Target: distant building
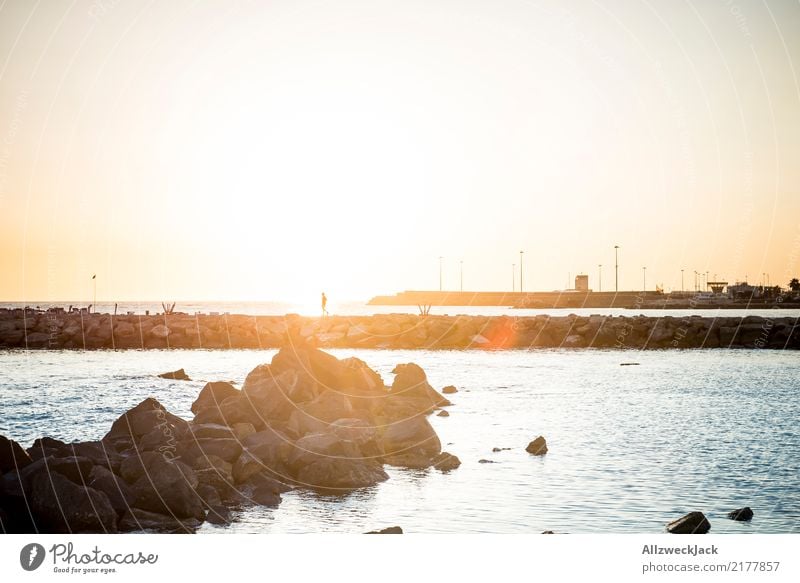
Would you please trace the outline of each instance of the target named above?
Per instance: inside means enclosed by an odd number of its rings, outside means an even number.
[[[574,289],[577,291],[589,291],[588,275],[575,275],[575,285]]]
[[[758,297],[757,287],[749,284],[746,282],[738,282],[735,284],[727,286],[727,293],[730,298],[735,299],[747,299],[755,297]]]

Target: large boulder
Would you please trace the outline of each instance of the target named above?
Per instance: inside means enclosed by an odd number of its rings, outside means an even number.
[[[398,364],[392,371],[396,376],[392,384],[391,391],[394,395],[402,395],[408,399],[417,399],[429,402],[432,408],[451,405],[451,402],[438,392],[428,383],[426,374],[422,368],[414,363]]]
[[[666,529],[669,533],[676,534],[705,534],[710,530],[711,526],[709,522],[703,513],[698,511],[693,511],[676,520],[671,522],[666,525]]]
[[[32,510],[36,518],[37,525],[40,531],[63,533],[109,533],[117,531],[117,515],[106,494],[89,487],[79,486],[57,472],[39,472],[33,479],[30,501]]]
[[[271,365],[260,365],[248,374],[242,391],[247,403],[257,412],[257,422],[252,424],[257,428],[277,422],[282,422],[286,421],[299,403],[313,399],[317,393],[303,386],[304,382],[299,374],[294,369],[288,369],[276,375]]]
[[[118,515],[122,515],[132,506],[135,501],[135,496],[129,485],[125,481],[103,466],[94,466],[90,472],[88,486],[93,489],[104,493],[108,498],[111,505]]]
[[[223,401],[229,397],[239,395],[240,391],[231,384],[227,382],[209,382],[203,388],[196,399],[191,406],[191,412],[197,414],[201,410],[210,407],[218,407]]]
[[[111,430],[104,436],[103,441],[115,445],[118,450],[131,443],[137,443],[144,436],[156,430],[161,431],[166,441],[171,442],[179,439],[186,431],[188,423],[184,420],[170,413],[155,399],[151,397],[144,400],[118,418],[112,425]]]
[[[28,465],[33,461],[28,453],[15,441],[9,439],[4,436],[0,436],[0,475],[10,470],[20,469]]]
[[[386,428],[382,437],[382,446],[386,456],[383,461],[392,465],[416,468],[428,467],[433,464],[435,459],[441,452],[441,443],[435,431],[425,417],[421,415],[417,415],[393,423]]]
[[[169,461],[162,456],[150,457],[144,466],[144,472],[130,487],[136,498],[133,506],[149,511],[164,514],[172,514],[180,518],[195,518],[203,521],[205,514],[202,503],[194,489],[199,483],[193,470],[178,460]]]

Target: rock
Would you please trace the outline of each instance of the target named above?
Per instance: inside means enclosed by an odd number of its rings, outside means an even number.
[[[387,427],[382,437],[383,448],[387,455],[415,453],[425,455],[432,458],[441,452],[441,443],[435,431],[425,417],[421,415],[413,417],[393,423]]]
[[[402,395],[406,398],[424,400],[430,402],[431,406],[435,407],[439,407],[451,405],[451,402],[438,392],[427,382],[427,378],[423,369],[414,363],[398,364],[392,371],[396,376],[391,388],[391,392],[396,395]]]
[[[182,459],[190,460],[193,462],[199,457],[216,456],[228,462],[233,462],[242,454],[242,446],[238,440],[234,438],[201,438],[186,441],[182,443],[180,449]]]
[[[139,454],[134,454],[124,458],[120,465],[119,475],[128,483],[132,483],[136,481],[146,473],[146,468],[157,458],[162,456],[156,452],[142,452]]]
[[[163,373],[156,376],[160,378],[168,379],[173,380],[178,380],[191,381],[190,377],[186,373],[183,368],[182,368],[175,371]]]
[[[492,452],[496,452],[495,453],[503,451],[511,450],[513,448],[507,448],[509,447],[503,448],[497,447],[493,447]]]
[[[144,473],[131,486],[132,491],[136,497],[135,506],[148,511],[164,514],[173,514],[179,518],[195,518],[202,521],[206,515],[201,502],[194,489],[199,483],[193,470],[179,461],[168,461],[160,455],[147,460],[144,469]]]
[[[228,382],[209,382],[204,386],[191,406],[191,411],[196,414],[203,409],[210,407],[218,407],[226,398],[238,395],[242,393]]]
[[[196,490],[197,495],[206,507],[211,508],[222,505],[221,497],[219,493],[214,487],[209,484],[200,482]]]
[[[31,457],[18,443],[3,436],[0,436],[0,475],[8,471],[20,469],[32,463]]]
[[[708,532],[711,527],[709,522],[703,513],[698,511],[693,511],[678,519],[666,525],[666,529],[669,533],[676,534],[704,534]]]
[[[135,500],[135,496],[130,487],[123,479],[119,477],[103,466],[96,465],[90,470],[88,486],[98,491],[102,492],[107,496],[112,507],[118,515],[122,515],[131,507]]]
[[[750,507],[746,507],[737,509],[728,513],[727,516],[729,518],[736,521],[749,521],[753,518],[754,514]]]
[[[550,530],[546,530],[541,533],[542,534],[555,534],[554,531]]]
[[[232,428],[225,425],[213,423],[207,423],[201,424],[193,423],[188,426],[187,439],[192,440],[192,438],[196,439],[207,438],[235,438],[235,434]]]
[[[450,413],[446,410],[442,410],[436,415],[439,417],[449,417]]]
[[[433,460],[433,467],[443,472],[453,470],[459,467],[461,463],[458,457],[447,452],[443,452]]]
[[[482,464],[497,463],[497,462],[491,460],[485,459],[482,459],[478,460],[478,463]]]
[[[92,461],[87,458],[74,456],[59,458],[49,456],[43,458],[48,472],[57,472],[74,483],[81,485],[87,484],[90,479],[90,473],[94,465]]]
[[[448,385],[441,390],[442,394],[453,394],[458,392],[457,388],[456,387],[452,385]]]
[[[271,487],[260,486],[255,488],[251,495],[248,497],[251,502],[258,505],[274,507],[279,505],[282,500],[280,494],[274,491]]]
[[[240,441],[256,433],[256,429],[252,423],[235,423],[232,428],[234,433],[235,438]]]
[[[297,474],[297,481],[304,487],[327,493],[343,493],[360,488],[374,485],[385,480],[389,477],[379,464],[359,459],[323,457],[301,468]]]
[[[206,517],[206,521],[213,524],[220,525],[226,525],[231,523],[233,519],[231,511],[226,507],[220,504],[210,507]]]
[[[194,533],[201,523],[198,519],[180,519],[174,516],[152,512],[138,508],[132,508],[125,513],[119,523],[119,530],[125,532],[140,531],[164,533]]]
[[[37,438],[27,452],[34,461],[47,456],[57,456],[59,451],[61,451],[67,444],[60,440],[46,436],[41,438]]]
[[[539,436],[530,442],[526,448],[527,452],[533,455],[538,456],[546,454],[548,450],[545,438],[541,436]]]
[[[402,528],[398,526],[391,526],[393,527],[388,527],[378,530],[370,531],[364,534],[403,534]]]
[[[93,489],[75,484],[57,472],[39,472],[33,479],[30,498],[31,508],[36,518],[37,526],[40,531],[55,533],[112,533],[117,531],[117,515],[106,494]]]
[[[112,444],[131,442],[138,442],[140,438],[157,429],[161,430],[166,441],[173,443],[182,437],[188,427],[188,422],[170,413],[155,398],[147,398],[119,417],[112,425],[111,430],[103,437],[103,442]]]

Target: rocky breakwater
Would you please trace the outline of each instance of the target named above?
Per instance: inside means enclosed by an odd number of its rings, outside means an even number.
[[[415,364],[398,364],[392,386],[386,386],[380,375],[358,358],[339,359],[308,345],[281,349],[270,362],[251,370],[241,390],[226,382],[207,383],[191,406],[194,418],[187,421],[167,411],[157,400],[149,397],[119,417],[100,441],[68,443],[49,437],[38,438],[28,449],[5,437],[0,437],[0,532],[111,532],[130,531],[193,532],[204,522],[229,523],[243,506],[254,504],[278,506],[283,493],[299,488],[327,494],[345,494],[356,489],[373,486],[389,478],[385,465],[449,471],[461,464],[456,456],[442,451],[441,443],[426,415],[451,403],[430,385],[423,370]]]
[[[177,314],[149,316],[37,312],[18,310],[0,310],[0,348],[55,349],[203,348],[212,349],[239,348],[278,348],[290,337],[322,347],[407,349],[424,348],[434,349],[571,348],[619,348],[650,349],[679,348],[800,348],[800,327],[796,318],[778,316],[767,318],[753,316],[708,318],[697,316],[680,317],[543,315],[532,317],[497,316],[418,316],[407,314],[317,318],[296,316],[194,315]]]

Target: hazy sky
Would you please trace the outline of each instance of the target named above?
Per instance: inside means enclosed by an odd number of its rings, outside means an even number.
[[[511,266],[525,249],[525,288],[565,288],[568,274],[587,273],[597,290],[598,263],[603,265],[603,290],[613,286],[614,244],[620,245],[620,289],[642,288],[642,266],[647,266],[647,287],[680,288],[680,269],[691,288],[695,269],[732,280],[769,272],[771,282],[784,284],[800,271],[800,5],[792,1],[658,0],[593,1],[435,0],[148,2],[140,1],[46,2],[0,1],[0,300],[72,300],[90,297],[92,273],[98,274],[98,299],[297,299],[303,297],[361,298],[408,289],[437,289],[439,256],[444,256],[445,288],[457,289],[462,259],[465,289],[511,289]]]

